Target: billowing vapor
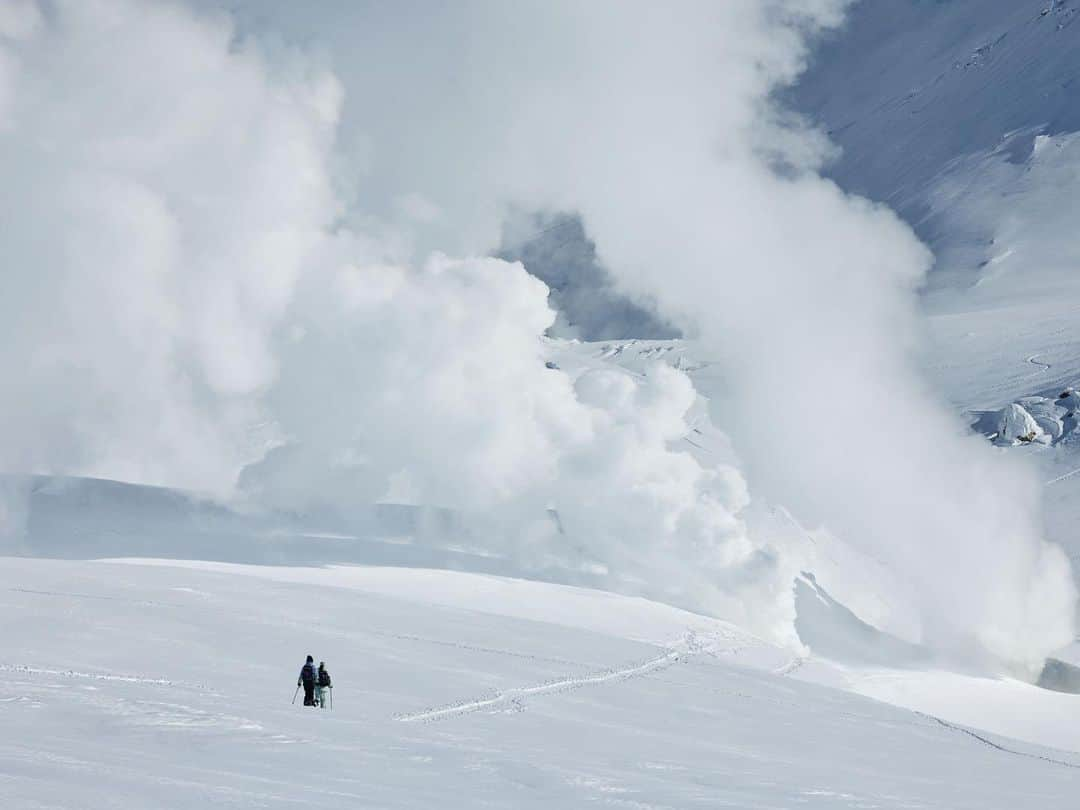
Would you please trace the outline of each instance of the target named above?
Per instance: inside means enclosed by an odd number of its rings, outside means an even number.
[[[1041,540],[1038,485],[1026,471],[1007,465],[976,440],[925,386],[912,360],[920,331],[914,293],[930,264],[929,254],[891,211],[845,195],[816,174],[827,145],[768,105],[768,90],[793,78],[800,66],[799,28],[834,22],[842,3],[790,4],[804,15],[785,24],[784,4],[685,5],[685,17],[644,16],[649,37],[635,36],[636,24],[620,25],[591,5],[575,20],[578,36],[589,41],[589,60],[579,79],[545,87],[553,105],[528,118],[516,141],[527,145],[518,162],[539,171],[521,173],[524,187],[580,209],[605,261],[636,288],[695,330],[728,372],[726,390],[714,402],[714,417],[733,437],[754,492],[788,508],[804,523],[826,528],[904,580],[907,593],[891,595],[891,614],[877,617],[886,628],[938,648],[996,655],[1035,668],[1047,651],[1070,641],[1074,588],[1064,554]],[[560,137],[563,121],[588,122],[586,130]]]
[[[8,469],[101,474],[131,480],[227,492],[249,448],[244,437],[254,417],[252,396],[274,381],[277,366],[268,338],[291,301],[295,282],[337,212],[325,165],[338,109],[340,87],[329,74],[273,73],[253,49],[234,46],[224,20],[197,20],[182,8],[162,4],[94,0],[51,4],[48,18],[29,2],[0,3],[8,37],[0,40],[0,86],[7,89],[0,125],[0,165],[8,191],[0,200],[4,269],[0,311],[0,357],[5,385],[0,414],[4,426],[3,463]]]
[[[1030,667],[1072,637],[1073,587],[1065,557],[1040,539],[1038,490],[1026,472],[990,455],[924,386],[911,358],[921,333],[914,297],[930,262],[926,250],[889,210],[847,196],[815,173],[829,152],[828,141],[769,101],[804,65],[807,36],[843,20],[841,0],[735,0],[723,3],[468,3],[421,12],[409,5],[331,4],[321,12],[282,2],[233,3],[235,15],[150,0],[0,0],[0,164],[15,193],[0,201],[5,266],[0,317],[4,469],[97,474],[230,493],[282,508],[385,500],[450,506],[491,527],[493,544],[523,560],[598,560],[616,586],[717,613],[793,643],[791,577],[809,561],[781,539],[746,529],[747,489],[883,564],[905,588],[883,596],[880,626],[938,647]],[[545,365],[544,333],[554,321],[545,286],[515,264],[483,256],[497,245],[501,210],[508,204],[577,212],[619,286],[650,302],[721,362],[724,384],[710,394],[713,421],[730,433],[743,467],[704,464],[673,448],[699,395],[685,373],[661,366],[640,377],[608,368],[573,376]],[[318,59],[279,42],[321,42]]]

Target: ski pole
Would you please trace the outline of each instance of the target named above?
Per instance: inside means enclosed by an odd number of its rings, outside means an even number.
[[[333,688],[331,685],[329,694],[330,698],[330,709],[332,712],[333,706]]]
[[[292,700],[292,704],[295,705],[295,701],[297,696],[300,689],[300,685],[298,685],[295,692]]]

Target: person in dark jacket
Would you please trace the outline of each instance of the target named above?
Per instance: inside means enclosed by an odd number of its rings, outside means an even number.
[[[327,708],[330,690],[332,689],[332,684],[330,676],[325,667],[325,662],[320,662],[316,678],[317,692],[317,703],[322,708]]]
[[[316,672],[312,655],[308,655],[305,664],[300,673],[297,684],[298,686],[303,685],[305,694],[304,701],[304,706],[315,706],[314,690],[316,683]]]

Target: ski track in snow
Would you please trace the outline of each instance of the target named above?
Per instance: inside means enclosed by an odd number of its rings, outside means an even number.
[[[498,691],[491,697],[448,705],[419,712],[396,715],[395,719],[401,722],[432,722],[503,706],[508,706],[510,711],[524,711],[523,698],[559,693],[586,687],[627,680],[665,669],[684,658],[687,653],[682,649],[669,649],[663,654],[632,666],[600,672],[579,677],[572,677],[541,684]]]
[[[152,678],[143,676],[108,673],[97,673],[67,670],[40,668],[22,665],[0,664],[0,672],[20,675],[44,676],[103,681],[181,688],[206,691],[206,687],[202,685],[169,680],[164,678]]]
[[[983,744],[1001,752],[1013,755],[1042,761],[1071,769],[1080,769],[1080,764],[1033,753],[1016,750],[1000,745],[970,729],[949,722],[939,717],[916,711],[916,714],[934,722],[947,729],[966,735]]]
[[[1045,482],[1044,486],[1049,486],[1068,479],[1080,473],[1080,468],[1078,468]]]
[[[1048,372],[1052,367],[1052,365],[1036,359],[1040,356],[1040,352],[1029,356],[1026,360],[1027,363],[1037,366],[1040,369],[1031,376],[1036,376]]]

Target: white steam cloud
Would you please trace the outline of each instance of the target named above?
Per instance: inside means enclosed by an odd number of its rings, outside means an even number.
[[[910,357],[920,334],[913,293],[930,263],[925,250],[891,212],[845,195],[815,174],[829,144],[770,104],[770,92],[799,75],[808,33],[840,22],[846,2],[737,0],[720,4],[468,3],[421,14],[405,6],[329,5],[326,18],[292,3],[237,3],[239,20],[150,0],[59,0],[48,5],[0,0],[0,166],[18,193],[0,200],[5,261],[0,318],[4,468],[78,472],[228,491],[241,472],[246,493],[283,506],[393,499],[455,507],[505,529],[503,543],[522,558],[565,554],[567,544],[606,565],[614,585],[698,606],[792,642],[792,576],[805,561],[745,527],[746,484],[730,464],[710,469],[672,447],[697,396],[685,374],[660,366],[641,379],[612,369],[572,377],[544,366],[543,331],[553,322],[544,287],[518,266],[493,259],[428,256],[431,247],[474,257],[495,246],[504,202],[579,211],[605,262],[623,283],[695,333],[723,364],[726,387],[713,393],[713,419],[730,432],[755,493],[880,560],[905,585],[880,622],[932,644],[1032,666],[1072,637],[1073,587],[1065,558],[1040,539],[1037,490],[1026,474],[993,458],[924,387]],[[257,44],[280,39],[323,43],[326,71],[299,53]]]
[[[683,8],[686,16],[644,15],[649,37],[634,36],[637,23],[621,26],[590,4],[574,25],[594,55],[576,82],[562,75],[547,90],[552,102],[517,131],[515,143],[525,145],[515,164],[539,168],[524,175],[523,186],[581,210],[605,261],[630,284],[697,329],[711,350],[725,360],[728,386],[716,407],[717,422],[731,433],[755,492],[787,507],[802,521],[822,526],[879,561],[905,582],[913,599],[897,605],[885,625],[941,649],[983,650],[1036,667],[1047,650],[1069,642],[1075,593],[1065,555],[1041,540],[1038,485],[1027,472],[997,460],[926,388],[912,361],[920,328],[913,294],[929,265],[928,253],[890,211],[845,195],[815,173],[822,154],[820,141],[767,107],[767,91],[796,75],[802,52],[793,26],[774,25],[783,4],[736,3]],[[831,23],[842,3],[799,4],[801,25]],[[559,137],[564,121],[588,122],[585,130]]]
[[[276,364],[267,338],[290,303],[296,279],[337,213],[325,165],[341,91],[330,75],[274,74],[253,50],[235,45],[224,22],[200,20],[173,5],[95,0],[52,4],[48,20],[32,3],[4,1],[0,13],[8,36],[0,39],[0,87],[8,88],[0,122],[0,166],[8,192],[0,200],[5,270],[0,305],[0,357],[6,388],[0,407],[5,467],[46,471],[75,471],[222,491],[230,487],[246,449],[234,439],[252,420],[251,396],[274,381]]]

